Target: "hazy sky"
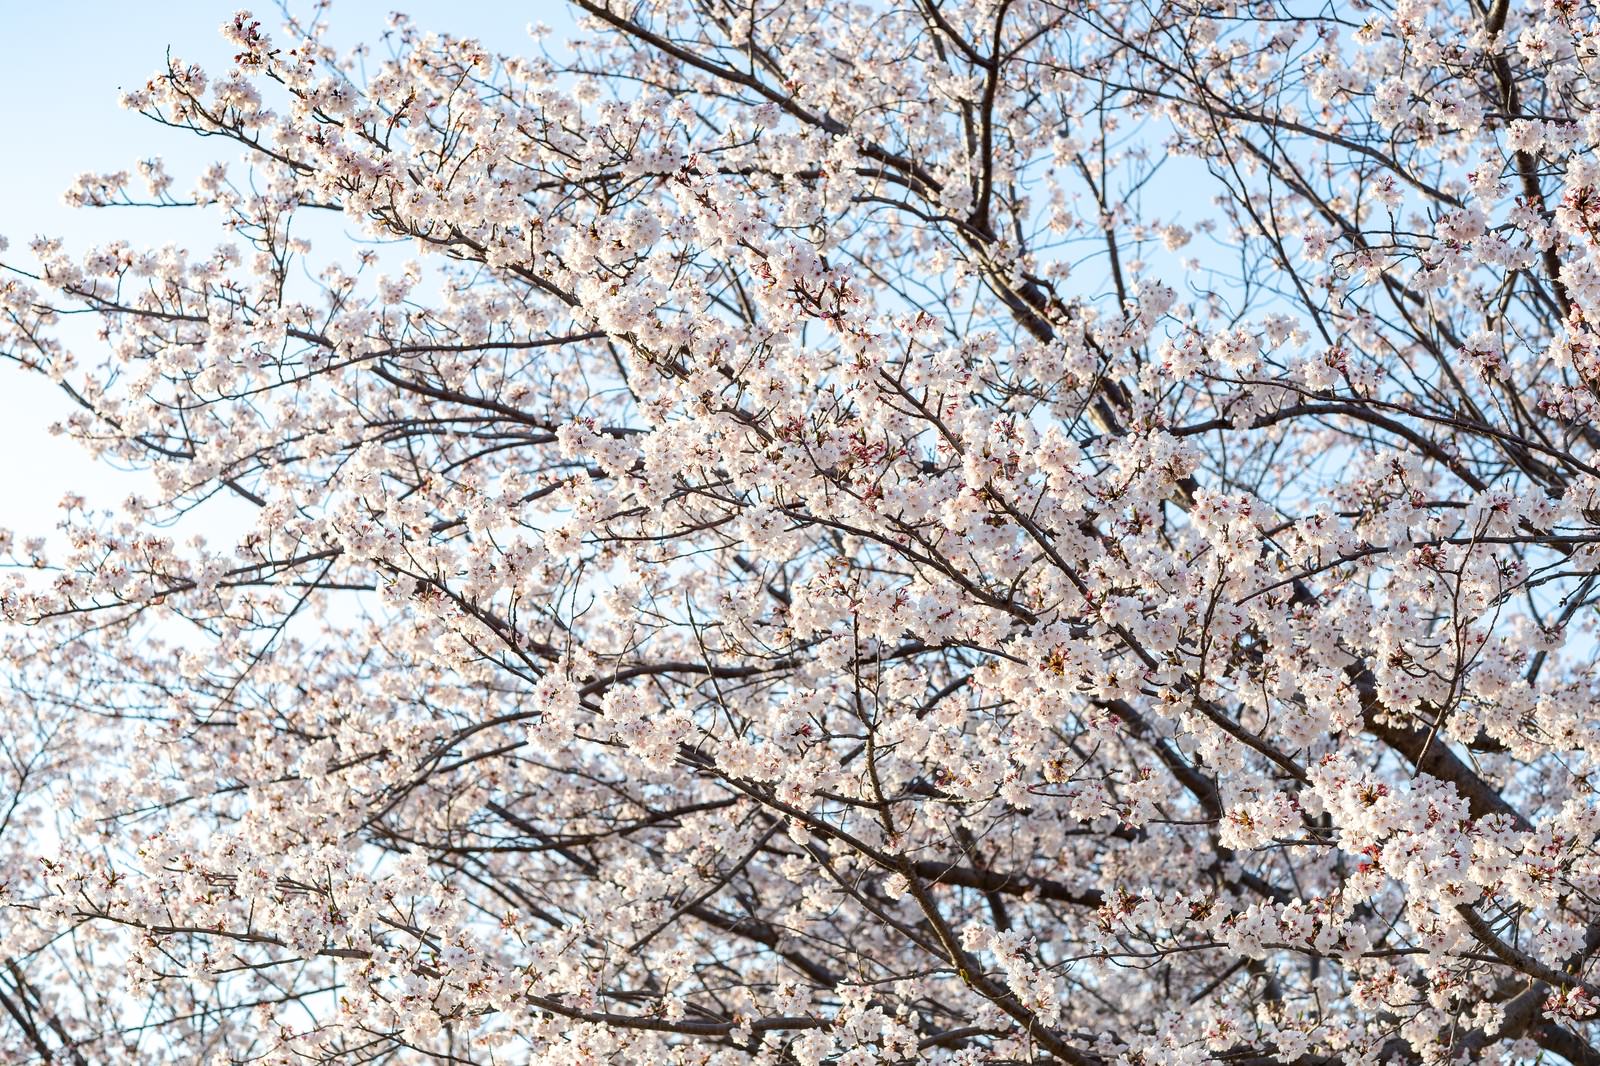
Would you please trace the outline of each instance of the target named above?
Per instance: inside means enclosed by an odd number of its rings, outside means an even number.
[[[198,248],[217,239],[207,216],[186,211],[82,210],[65,207],[60,196],[80,172],[130,169],[140,158],[162,155],[179,192],[188,187],[200,164],[216,157],[217,143],[162,128],[117,106],[119,88],[140,85],[165,64],[166,51],[217,72],[228,67],[229,48],[216,31],[242,4],[204,0],[167,0],[159,4],[136,4],[121,0],[0,0],[0,146],[0,231],[11,243],[6,259],[26,259],[26,244],[36,235],[61,236],[74,250],[120,237],[142,246],[177,241]],[[78,491],[99,507],[114,504],[146,484],[141,478],[97,464],[69,439],[49,437],[47,427],[69,413],[69,400],[47,383],[6,364],[0,366],[0,446],[8,460],[0,474],[0,525],[21,534],[46,532],[56,523],[56,504],[67,490]],[[391,10],[405,10],[419,28],[476,36],[495,52],[526,53],[534,46],[525,33],[530,22],[544,22],[560,31],[572,24],[563,5],[553,0],[514,3],[494,0],[345,1],[329,9],[333,41],[342,46],[379,39]],[[259,4],[253,8],[266,26],[274,29],[283,21],[277,5]],[[90,363],[92,336],[77,330],[81,361]],[[303,15],[311,4],[294,1],[289,9]]]

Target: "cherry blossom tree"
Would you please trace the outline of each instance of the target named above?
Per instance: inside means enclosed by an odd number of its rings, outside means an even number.
[[[58,537],[4,536],[4,727],[0,739],[0,1061],[19,1063],[1251,1064],[1600,1062],[1600,642],[1600,10],[1576,0],[873,0],[576,0],[580,41],[516,59],[394,19],[375,48],[337,52],[322,21],[230,19],[233,69],[204,71],[178,57],[122,102],[170,131],[208,138],[218,164],[179,182],[159,162],[81,179],[68,196],[87,208],[186,207],[226,229],[214,247],[32,244],[0,255],[0,354],[60,385],[75,407],[63,430],[159,487],[106,514],[69,497]],[[237,544],[190,535],[225,498],[249,514]]]

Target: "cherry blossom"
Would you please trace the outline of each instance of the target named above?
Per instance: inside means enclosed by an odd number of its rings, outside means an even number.
[[[325,20],[229,18],[230,69],[206,71],[177,56],[120,102],[163,128],[147,156],[65,191],[84,210],[185,209],[212,225],[214,245],[0,241],[0,355],[71,399],[60,431],[155,487],[103,512],[68,492],[58,527],[0,534],[4,816],[0,818],[0,1057],[9,1062],[899,1064],[1583,1063],[1600,1056],[1600,642],[1600,81],[1600,12],[1580,4],[1186,2],[573,0],[579,35],[561,60],[539,26],[521,58],[393,16],[377,47],[336,51]],[[197,175],[167,169],[156,142],[191,135],[217,150]],[[220,508],[246,515],[236,538],[206,524]]]

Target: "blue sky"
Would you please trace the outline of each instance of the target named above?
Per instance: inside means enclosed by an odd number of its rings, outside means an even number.
[[[162,155],[179,191],[188,187],[200,164],[215,158],[218,144],[165,129],[116,105],[120,88],[139,86],[164,65],[167,51],[215,71],[227,68],[230,50],[217,30],[243,4],[208,0],[172,0],[156,5],[98,0],[44,3],[33,0],[0,0],[0,145],[0,233],[10,240],[7,260],[27,259],[26,245],[35,235],[60,236],[74,250],[120,237],[139,245],[177,241],[199,248],[216,238],[207,216],[189,211],[77,210],[64,206],[60,196],[80,172],[130,169],[140,158]],[[69,401],[50,384],[8,366],[0,366],[0,447],[9,460],[0,479],[0,525],[22,534],[45,534],[57,521],[56,504],[67,490],[83,493],[94,506],[110,506],[145,486],[141,478],[97,464],[72,441],[48,436],[47,428],[70,412]],[[558,0],[506,3],[493,0],[372,1],[336,3],[328,12],[335,42],[342,46],[379,39],[391,10],[406,10],[418,27],[480,38],[493,51],[527,54],[533,47],[525,28],[536,20],[556,28],[558,41],[570,34],[571,18]],[[283,20],[275,3],[252,8],[267,27],[275,29]],[[76,330],[83,362],[90,362],[92,335]],[[292,2],[296,15],[310,10],[310,3]]]

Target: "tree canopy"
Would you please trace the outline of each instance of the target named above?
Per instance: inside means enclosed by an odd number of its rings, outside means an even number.
[[[217,165],[177,181],[158,160],[80,179],[68,197],[109,219],[98,247],[0,246],[0,355],[59,384],[75,405],[64,430],[159,488],[107,514],[68,497],[60,537],[1,536],[0,1060],[15,1063],[301,1063],[1234,1066],[1598,1061],[1600,604],[1600,12],[1575,0],[872,0],[575,0],[577,42],[508,57],[395,17],[373,48],[336,51],[321,20],[227,21],[233,68],[206,72],[177,56],[123,104],[151,118],[152,143],[203,136]],[[116,209],[188,208],[222,229],[215,246],[137,248],[114,238]],[[187,535],[223,497],[249,514],[237,544]]]

